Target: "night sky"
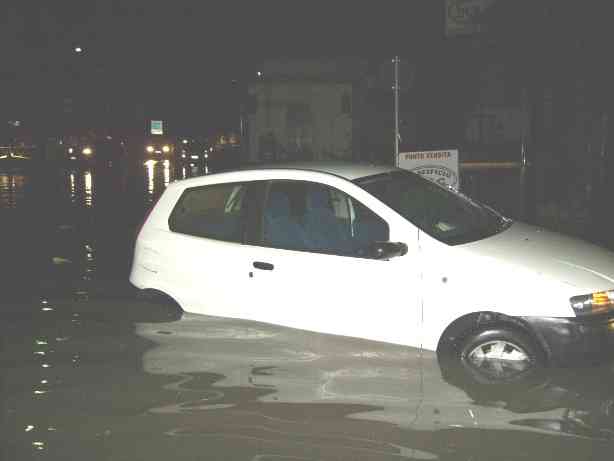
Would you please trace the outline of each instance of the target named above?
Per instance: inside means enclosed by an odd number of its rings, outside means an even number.
[[[410,62],[416,58],[438,61],[438,44],[444,41],[444,0],[405,0],[366,2],[340,0],[334,1],[147,1],[56,1],[9,0],[2,3],[6,14],[0,14],[0,96],[3,100],[1,118],[30,120],[33,126],[54,126],[48,122],[67,98],[90,106],[96,113],[101,106],[120,124],[126,124],[141,112],[148,116],[174,119],[187,130],[204,127],[220,128],[234,123],[237,94],[241,92],[241,85],[253,79],[263,58],[364,57],[384,61],[397,54]],[[513,54],[526,55],[528,63],[539,42],[550,40],[565,56],[573,37],[589,41],[586,56],[596,56],[591,66],[600,65],[609,59],[609,41],[600,35],[609,30],[607,2],[566,2],[543,0],[537,4],[527,0],[499,0],[492,13],[496,31],[506,35]],[[544,21],[543,12],[549,9],[558,13]],[[550,56],[535,55],[541,63]],[[83,54],[74,53],[75,47],[83,47]],[[570,68],[586,63],[569,62]]]
[[[243,83],[254,77],[263,58],[360,56],[386,59],[398,52],[408,54],[427,37],[433,39],[443,35],[443,3],[430,0],[382,2],[337,1],[333,2],[268,1],[262,2],[228,1],[105,1],[21,1],[10,4],[1,27],[5,65],[1,75],[4,92],[17,116],[30,119],[33,111],[41,117],[45,107],[55,105],[53,98],[104,92],[106,101],[121,100],[122,106],[144,102],[162,117],[172,116],[187,127],[197,119],[197,124],[225,125],[233,115],[229,109],[237,90],[231,80]],[[84,49],[80,55],[74,52],[75,46]]]

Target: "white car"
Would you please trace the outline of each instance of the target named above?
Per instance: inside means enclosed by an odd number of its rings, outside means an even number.
[[[185,311],[217,316],[247,319],[314,331],[369,339],[428,349],[478,366],[493,359],[519,365],[556,364],[568,359],[584,359],[609,350],[614,328],[614,254],[596,246],[506,218],[486,206],[407,171],[387,166],[334,163],[308,163],[235,171],[171,182],[149,215],[138,235],[130,280],[139,289],[171,298]]]

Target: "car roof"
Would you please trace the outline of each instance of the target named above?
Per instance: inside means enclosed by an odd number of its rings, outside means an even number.
[[[299,162],[285,162],[246,166],[240,170],[265,170],[272,169],[301,170],[326,173],[335,175],[351,181],[363,177],[384,173],[395,170],[395,167],[387,165],[379,165],[368,163],[349,162],[337,161],[303,161]]]
[[[390,172],[398,169],[392,166],[363,163],[346,162],[336,161],[303,161],[299,162],[282,162],[266,164],[255,164],[243,166],[238,169],[230,170],[173,181],[171,186],[182,188],[201,185],[216,181],[218,178],[224,182],[226,176],[230,182],[237,179],[237,174],[281,170],[293,172],[298,172],[302,171],[307,172],[329,174],[350,181],[360,178]]]

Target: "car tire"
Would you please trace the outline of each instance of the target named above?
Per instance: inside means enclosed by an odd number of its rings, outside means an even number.
[[[536,369],[543,369],[546,365],[546,358],[544,352],[528,334],[515,328],[509,327],[496,327],[475,331],[465,337],[458,349],[458,358],[464,370],[472,374],[475,381],[487,384],[491,383],[496,384],[510,383],[518,380],[522,380],[534,373]]]

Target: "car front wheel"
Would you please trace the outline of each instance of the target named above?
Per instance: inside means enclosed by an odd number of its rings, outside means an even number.
[[[480,376],[483,380],[493,382],[500,382],[514,379],[532,372],[536,368],[545,366],[545,355],[532,339],[525,333],[514,329],[502,327],[502,328],[484,329],[471,334],[464,340],[460,348],[460,358],[464,366],[471,372]]]

